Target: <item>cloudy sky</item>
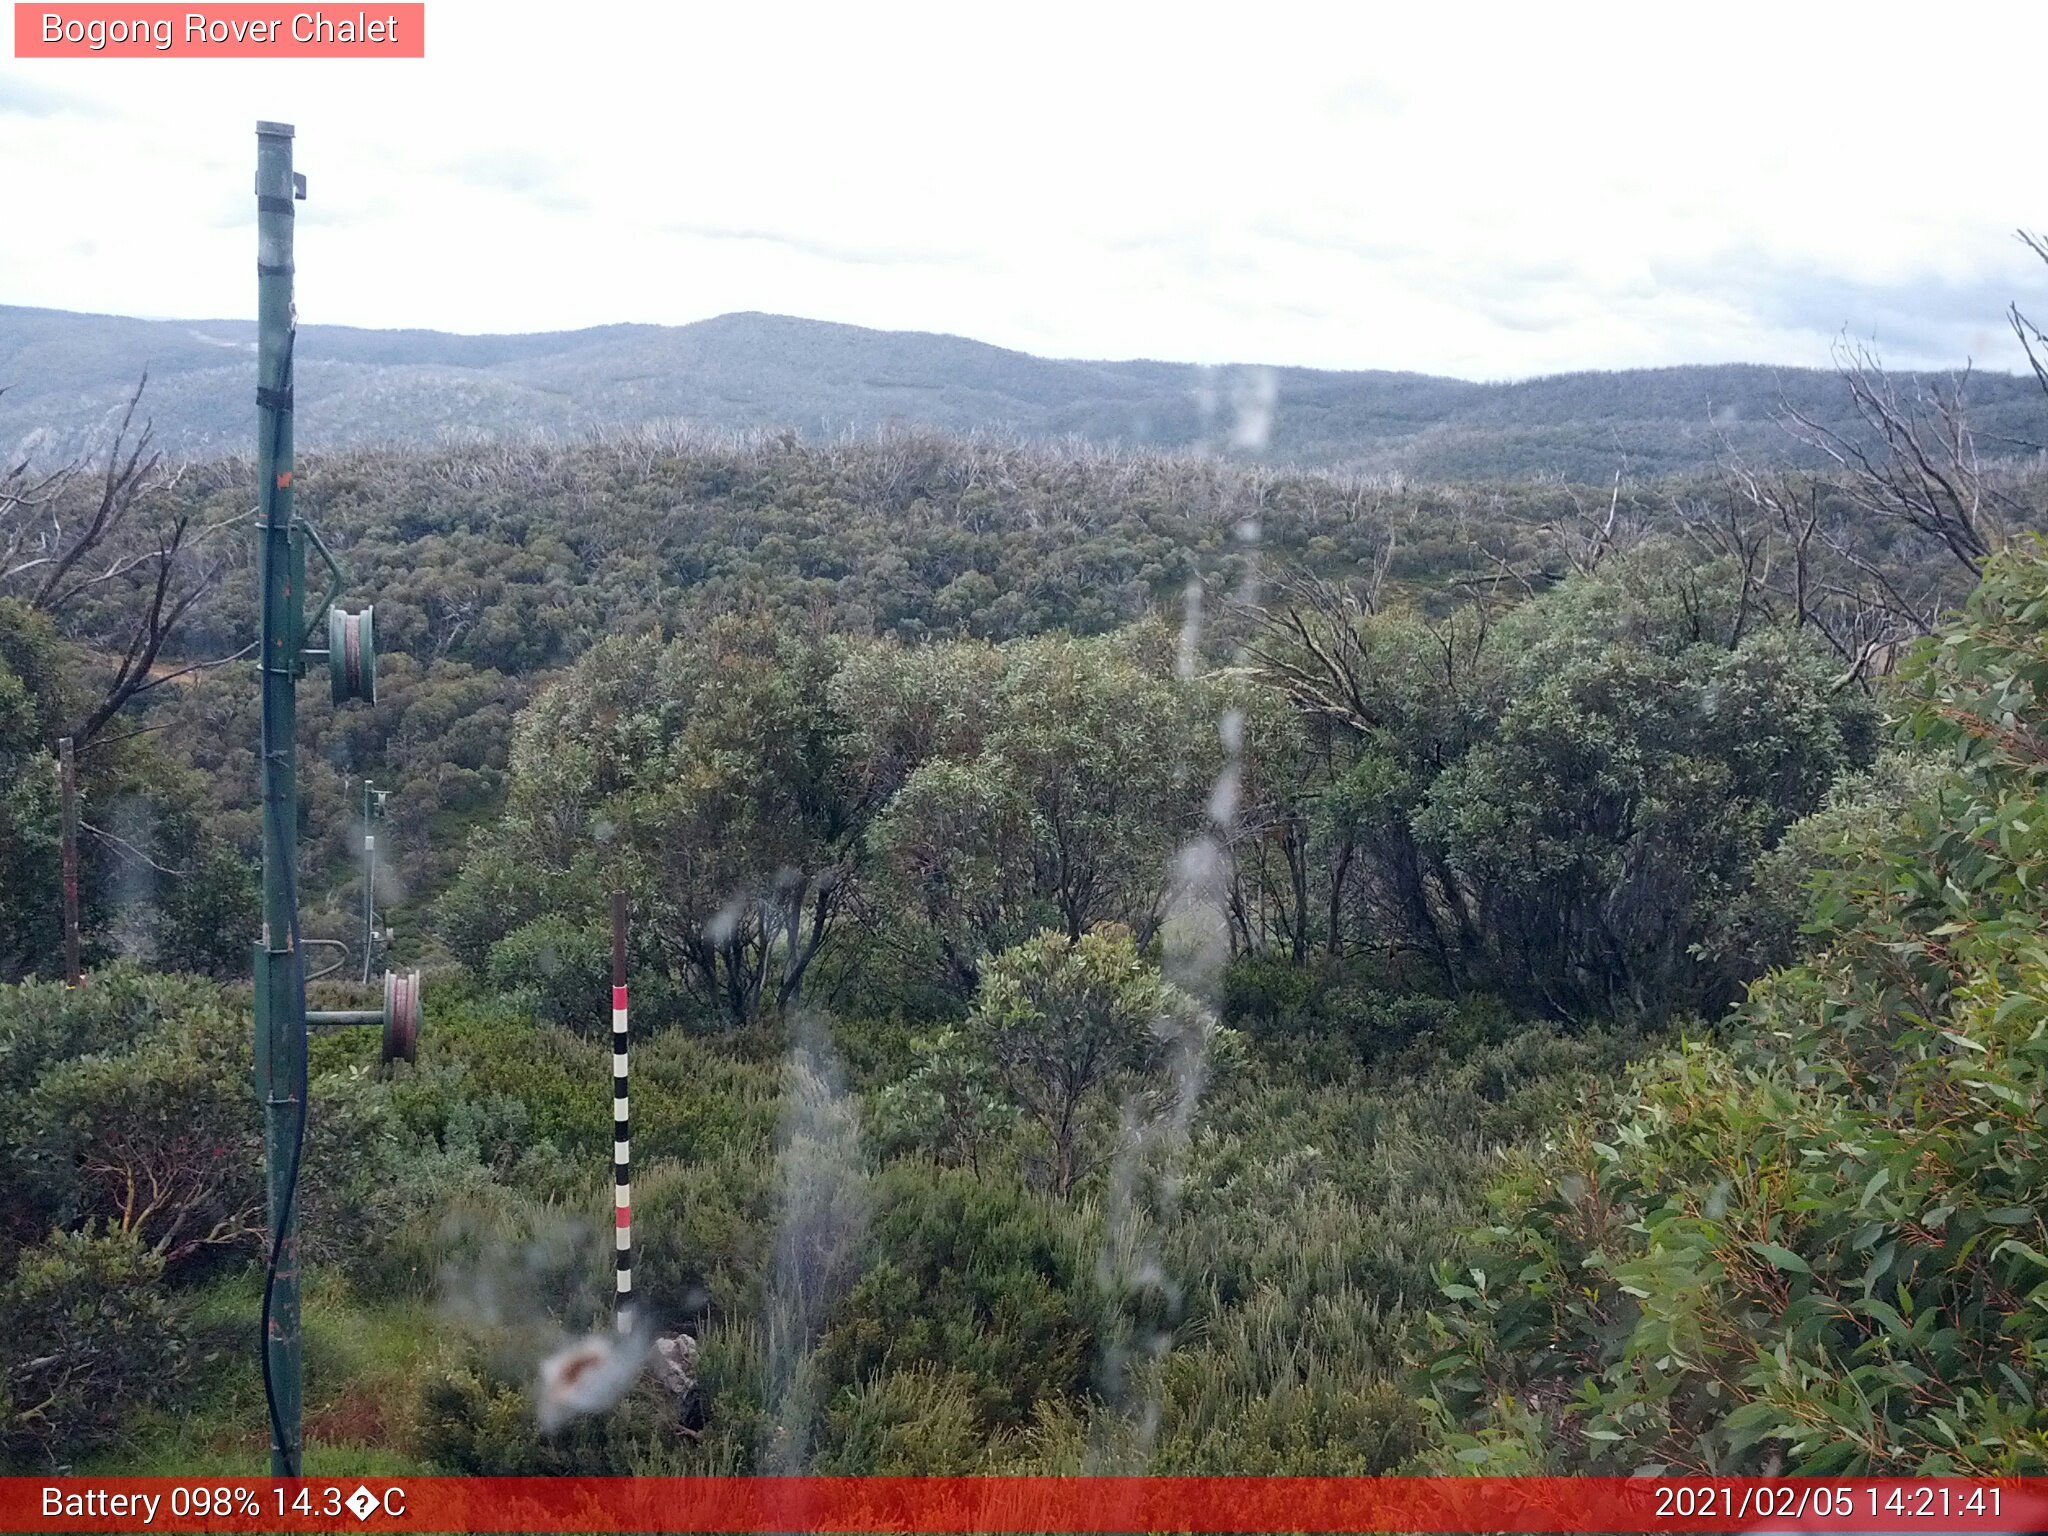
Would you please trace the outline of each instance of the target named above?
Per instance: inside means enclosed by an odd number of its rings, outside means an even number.
[[[1899,366],[2017,365],[2002,310],[2014,298],[2048,312],[2048,275],[2011,234],[2048,225],[2048,192],[2031,71],[2048,31],[2043,7],[1762,5],[1145,5],[613,3],[429,0],[425,61],[0,60],[0,152],[9,230],[0,243],[0,303],[194,319],[252,313],[254,120],[292,120],[311,194],[299,222],[299,309],[307,321],[471,331],[550,330],[619,321],[680,323],[741,309],[965,335],[1042,354],[1407,369],[1495,379],[1574,369],[1738,360],[1824,366],[1844,330]]]

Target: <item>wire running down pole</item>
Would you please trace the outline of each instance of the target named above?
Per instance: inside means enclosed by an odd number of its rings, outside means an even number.
[[[362,981],[367,986],[372,973],[375,938],[374,896],[377,854],[374,825],[376,798],[373,793],[373,782],[366,776],[363,786],[364,864],[364,925]]]
[[[622,889],[612,892],[612,1037],[615,1134],[614,1148],[616,1260],[615,1323],[618,1332],[629,1332],[632,1324],[632,1263],[630,1175],[630,1129],[628,1087],[629,1021],[626,969],[626,895]]]

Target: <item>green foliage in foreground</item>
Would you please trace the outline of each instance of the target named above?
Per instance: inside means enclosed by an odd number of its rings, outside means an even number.
[[[1497,1470],[1525,1467],[1910,1474],[2048,1469],[2048,1412],[2039,1392],[2048,1355],[2048,1139],[2041,1108],[2048,1091],[2048,891],[2048,550],[2033,545],[1994,559],[1963,617],[1922,646],[1907,670],[1906,734],[1942,768],[1936,783],[1816,886],[1817,954],[1757,985],[1726,1043],[1696,1042],[1654,1062],[1608,1114],[1575,1124],[1498,1188],[1490,1251],[1445,1286],[1456,1307],[1435,1370],[1457,1461]]]
[[[164,1260],[131,1231],[90,1229],[56,1233],[17,1256],[11,1277],[0,1288],[0,1317],[6,1320],[10,1362],[0,1376],[0,1461],[54,1461],[110,1442],[133,1413],[174,1398],[183,1376],[185,1345],[173,1300],[160,1288]]]
[[[905,644],[795,636],[745,620],[598,646],[528,715],[509,804],[442,910],[474,972],[436,985],[418,1065],[371,1070],[360,1033],[318,1039],[303,1191],[310,1433],[367,1457],[472,1471],[1385,1471],[1406,1465],[1872,1469],[2037,1466],[2038,1127],[2043,983],[2036,871],[2048,559],[2013,557],[1912,675],[1919,763],[1866,775],[1868,714],[1788,631],[1723,632],[1649,561],[1569,584],[1502,617],[1360,612],[1310,636],[1358,662],[1356,699],[1306,724],[1275,689],[1250,702],[1220,1023],[1154,970],[1164,858],[1204,816],[1221,711],[1243,679],[1173,680],[1157,625],[1099,638]],[[107,966],[80,992],[34,983],[0,990],[0,1083],[26,1111],[0,1125],[0,1173],[26,1193],[0,1236],[6,1305],[52,1339],[6,1382],[8,1465],[127,1453],[238,1465],[262,1444],[248,1351],[258,1122],[246,1075],[246,999],[206,982]],[[603,986],[602,893],[622,876],[642,894],[649,1001],[633,1064],[641,1303],[701,1345],[699,1394],[686,1408],[649,1386],[549,1439],[532,1413],[537,1363],[568,1335],[609,1327],[610,1106],[605,1042],[586,1031]],[[1732,1037],[1662,1057],[1604,1110],[1602,1096],[1672,1010],[1732,988],[1758,935],[1784,945],[1789,888],[1829,861],[1812,958],[1758,986]],[[167,1349],[136,1409],[113,1414],[64,1341],[147,1334]],[[1442,1275],[1486,1185],[1497,1185],[1484,1251]],[[1186,1108],[1185,1132],[1124,1160],[1130,1130]],[[719,1032],[685,1030],[687,988],[725,1019]],[[1412,1373],[1434,1348],[1435,1426]],[[1230,1070],[1176,1073],[1194,1040]],[[1909,795],[1915,809],[1883,839],[1868,824]],[[50,1310],[66,1288],[92,1303],[75,1319]]]
[[[634,1052],[636,1241],[642,1302],[663,1329],[688,1329],[702,1344],[696,1419],[644,1381],[618,1408],[544,1437],[532,1413],[536,1363],[568,1334],[609,1325],[609,1098],[605,1047],[454,983],[434,987],[418,1065],[372,1071],[363,1036],[341,1031],[315,1041],[312,1121],[301,1197],[306,1258],[307,1425],[322,1468],[743,1473],[793,1445],[807,1468],[837,1471],[1385,1471],[1425,1443],[1406,1363],[1432,1278],[1488,1166],[1626,1056],[1626,1042],[1522,1027],[1495,1005],[1416,1007],[1335,975],[1314,979],[1262,1018],[1244,1014],[1241,1059],[1212,1077],[1184,1153],[1181,1202],[1154,1234],[1156,1261],[1181,1291],[1169,1317],[1173,1350],[1155,1367],[1114,1378],[1105,1360],[1137,1308],[1161,1309],[1156,1284],[1112,1233],[1106,1176],[1085,1175],[1064,1199],[1035,1185],[1047,1142],[1020,1117],[994,1131],[979,1173],[892,1151],[881,1109],[921,1027],[852,1017],[829,1027],[848,1080],[828,1109],[862,1139],[834,1144],[835,1250],[802,1308],[804,1391],[769,1322],[792,1314],[778,1231],[795,1166],[790,1118],[817,1084],[791,1068],[778,1030],[655,1034]],[[249,1340],[261,1287],[256,1245],[246,1238],[166,1261],[151,1234],[88,1229],[83,1154],[36,1163],[50,1178],[0,1259],[9,1325],[81,1350],[130,1339],[109,1363],[145,1371],[147,1390],[120,1396],[75,1373],[78,1390],[51,1398],[61,1347],[39,1343],[7,1385],[13,1422],[0,1459],[10,1469],[260,1470],[264,1412]],[[34,1099],[79,1073],[103,1074],[111,1091],[100,1127],[116,1140],[148,1127],[165,1044],[245,1019],[245,1002],[209,983],[111,968],[79,992],[35,984],[0,991],[0,1067]],[[196,1106],[246,1132],[258,1119],[238,1053]],[[1158,986],[1117,935],[1090,939],[1124,987]],[[0,1151],[17,1160],[43,1147],[37,1120],[6,1123]]]

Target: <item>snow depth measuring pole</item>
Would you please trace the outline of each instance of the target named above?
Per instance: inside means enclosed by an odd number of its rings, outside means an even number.
[[[612,1015],[613,1086],[615,1126],[614,1157],[615,1199],[615,1327],[622,1333],[630,1330],[632,1322],[632,1268],[630,1166],[630,1127],[628,1085],[629,1031],[628,990],[626,968],[627,898],[623,889],[612,892],[612,960],[613,982]]]

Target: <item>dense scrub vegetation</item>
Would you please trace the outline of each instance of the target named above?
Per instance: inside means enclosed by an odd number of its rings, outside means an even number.
[[[1332,1472],[1484,1467],[2039,1468],[2031,1296],[2047,1280],[2035,1178],[2037,707],[2048,559],[2002,535],[1966,615],[1881,676],[1981,567],[1936,525],[1873,523],[1843,485],[1423,491],[1217,464],[898,437],[864,445],[626,441],[566,448],[358,455],[307,465],[302,505],[350,555],[392,647],[377,705],[336,711],[305,690],[302,785],[308,933],[349,934],[360,776],[390,787],[400,954],[433,976],[418,1064],[372,1071],[360,1036],[317,1037],[303,1191],[310,1431],[317,1469]],[[93,715],[134,594],[115,581],[52,604],[34,587],[0,601],[0,966],[0,1182],[0,1308],[22,1345],[0,1381],[0,1454],[10,1466],[252,1467],[264,1416],[248,1343],[260,1284],[261,1182],[246,1038],[256,724],[243,669],[208,665],[132,695],[85,755],[87,982],[67,991],[55,971],[52,739]],[[539,1358],[609,1314],[608,894],[631,898],[636,1283],[651,1318],[696,1342],[696,1384],[680,1396],[643,1377],[614,1409],[544,1433],[530,1394]],[[248,578],[225,546],[162,651],[162,671],[234,653]],[[150,492],[194,528],[237,516],[238,472],[215,464]],[[2032,490],[2012,482],[2000,504],[2024,525]]]
[[[1398,489],[1393,483],[1157,457],[908,435],[827,445],[669,435],[575,445],[353,454],[303,465],[299,505],[346,557],[355,592],[375,598],[383,661],[378,704],[333,711],[320,687],[303,688],[300,787],[310,930],[341,938],[355,909],[361,776],[391,790],[382,864],[400,920],[400,954],[433,956],[440,935],[419,917],[459,870],[471,831],[493,819],[508,789],[513,718],[552,675],[609,636],[697,637],[718,616],[790,636],[1005,642],[1053,632],[1086,638],[1156,619],[1178,627],[1190,582],[1203,585],[1207,665],[1228,663],[1247,619],[1235,604],[1255,568],[1268,584],[1266,609],[1317,618],[1325,607],[1296,578],[1312,574],[1347,602],[1411,616],[1410,653],[1437,646],[1435,626],[1491,627],[1493,615],[1648,542],[1662,541],[1664,644],[1775,627],[1806,629],[1849,671],[1880,655],[1896,629],[1869,625],[1878,600],[1914,609],[1911,627],[1964,595],[1970,576],[1912,524],[1870,517],[1845,487],[1796,479],[1762,509],[1720,484],[1620,484],[1595,492],[1559,484]],[[168,801],[193,807],[206,828],[254,855],[256,702],[239,665],[190,670],[136,702],[171,758],[201,774],[174,794],[146,796],[111,833],[147,846]],[[215,532],[160,673],[236,654],[249,642],[254,605],[242,533],[247,466],[193,465],[143,498],[155,513],[137,537],[178,521]],[[88,590],[50,621],[88,659],[118,654],[128,642],[134,579]],[[92,899],[147,908],[172,896],[173,880],[89,836],[84,877]],[[76,724],[110,668],[99,659],[70,666],[74,702],[37,725],[44,741]],[[1476,685],[1504,690],[1497,634]],[[1817,525],[1780,526],[1788,504]]]
[[[1905,677],[1902,729],[1936,770],[1898,813],[1847,835],[1816,892],[1811,957],[1755,987],[1730,1032],[1654,1058],[1611,1110],[1565,1127],[1495,1191],[1497,1251],[1450,1287],[1463,1302],[1436,1370],[1468,1433],[1454,1438],[1486,1466],[1628,1469],[1639,1464],[1806,1473],[2038,1469],[2048,1451],[2039,1391],[2048,1264],[2042,1224],[2044,1025],[2042,730],[2048,726],[2048,554],[2032,547],[1993,561],[1964,616],[1916,656]]]

